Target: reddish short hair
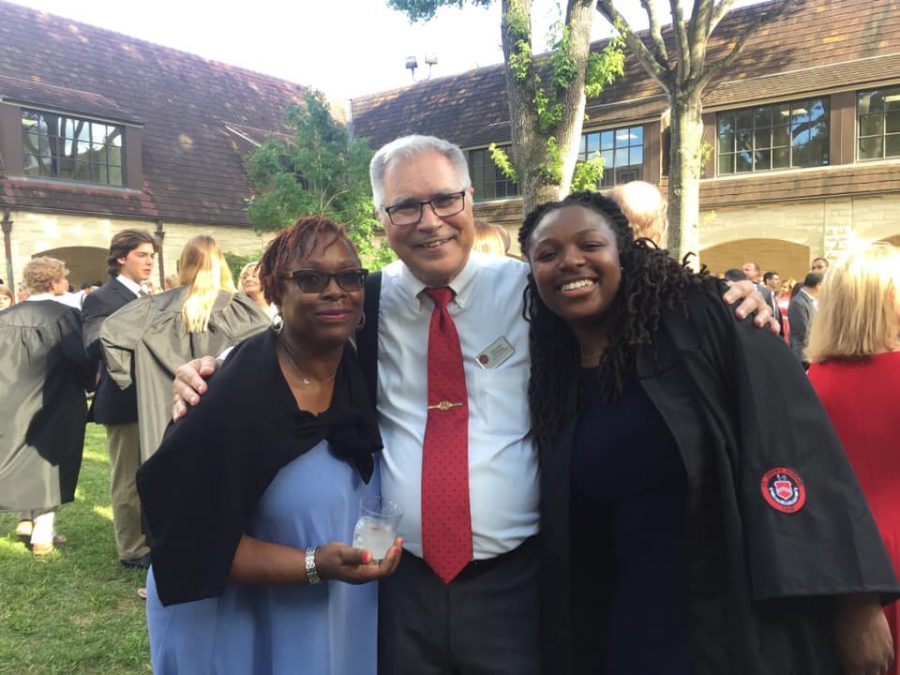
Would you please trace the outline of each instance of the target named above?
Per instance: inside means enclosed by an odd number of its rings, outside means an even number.
[[[298,219],[293,225],[281,230],[269,244],[258,263],[258,276],[266,301],[281,306],[283,287],[281,283],[284,274],[290,271],[290,266],[297,257],[306,258],[320,243],[325,249],[337,243],[342,243],[359,259],[358,253],[342,226],[323,216],[306,216]]]

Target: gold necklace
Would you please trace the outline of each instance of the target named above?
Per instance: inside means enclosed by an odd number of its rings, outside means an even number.
[[[589,354],[580,353],[580,361],[582,366],[587,366],[596,365],[596,362],[599,362],[605,354],[606,350],[605,348],[599,351]]]
[[[291,351],[288,347],[286,342],[283,338],[281,341],[281,345],[289,362],[298,376],[301,380],[301,384],[305,386],[310,386],[315,383],[321,385],[326,384],[335,379],[337,372],[337,368],[330,377],[320,380],[304,375],[300,370]]]

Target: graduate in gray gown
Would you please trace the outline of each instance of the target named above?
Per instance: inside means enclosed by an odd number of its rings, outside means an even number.
[[[43,555],[51,552],[60,540],[55,531],[55,516],[59,505],[73,500],[81,462],[87,409],[84,389],[92,387],[91,367],[83,347],[79,311],[54,300],[68,289],[67,270],[63,261],[39,256],[25,266],[24,277],[30,293],[28,300],[0,313],[0,434],[0,511],[19,511],[23,514],[16,531],[20,536],[29,538],[34,555]]]
[[[100,338],[106,364],[111,377],[123,390],[136,381],[141,454],[141,462],[146,461],[158,448],[171,415],[171,383],[177,366],[200,355],[219,353],[227,347],[271,326],[271,320],[246,296],[237,293],[230,272],[220,248],[212,236],[200,235],[190,240],[184,247],[179,263],[180,287],[131,302],[107,318],[101,327]]]

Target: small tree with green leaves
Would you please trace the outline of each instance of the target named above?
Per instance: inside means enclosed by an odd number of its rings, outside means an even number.
[[[285,139],[272,135],[248,157],[248,177],[257,192],[248,206],[248,217],[257,230],[266,231],[281,229],[303,215],[324,215],[346,226],[350,238],[356,246],[365,265],[376,270],[393,259],[393,252],[377,234],[380,226],[376,217],[367,169],[373,153],[364,139],[351,140],[346,128],[334,119],[322,93],[311,91],[304,96],[304,105],[290,105],[285,112],[285,124],[293,133],[293,138]]]
[[[601,53],[591,52],[590,33],[595,14],[596,0],[568,0],[563,18],[557,26],[553,47],[549,54],[540,58],[533,54],[531,16],[532,0],[501,0],[502,15],[501,30],[511,125],[511,158],[495,146],[491,149],[495,163],[508,178],[519,182],[526,212],[541,202],[558,199],[574,187],[595,187],[603,167],[599,157],[576,169],[587,96],[594,98],[623,71],[623,41],[616,35]],[[430,20],[441,6],[461,7],[466,3],[488,7],[493,0],[388,0],[389,6],[403,12],[413,21]]]

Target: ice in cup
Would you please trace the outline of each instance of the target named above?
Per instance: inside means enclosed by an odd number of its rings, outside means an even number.
[[[381,497],[370,496],[360,499],[360,516],[355,527],[353,541],[353,546],[370,552],[375,562],[382,561],[398,535],[397,530],[403,514],[403,509],[395,501]]]

